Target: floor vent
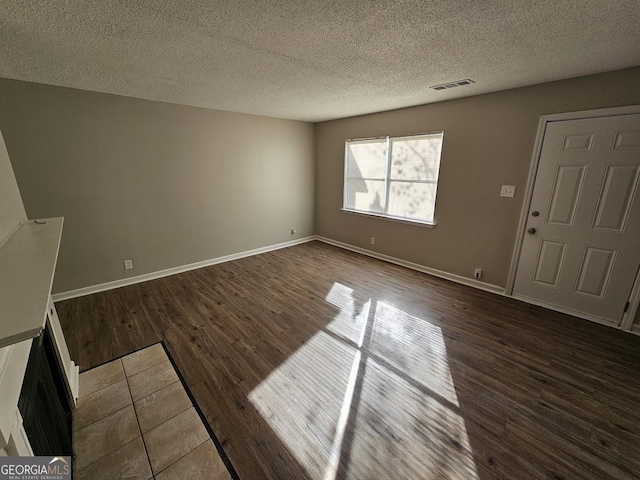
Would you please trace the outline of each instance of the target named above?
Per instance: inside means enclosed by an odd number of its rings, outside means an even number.
[[[474,84],[475,82],[470,79],[462,79],[464,80],[460,80],[443,84],[433,86],[429,87],[430,89],[437,90],[443,90]]]

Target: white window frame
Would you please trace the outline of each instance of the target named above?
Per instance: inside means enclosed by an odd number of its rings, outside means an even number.
[[[444,131],[429,132],[405,135],[370,137],[350,139],[345,140],[344,155],[343,182],[343,198],[341,211],[345,213],[361,215],[380,218],[404,223],[417,224],[422,226],[433,227],[436,225],[435,216],[435,210],[437,199],[437,188],[439,180],[439,172],[442,155],[442,149],[444,145]],[[435,181],[429,180],[392,180],[396,182],[436,184],[434,203],[434,216],[433,221],[429,221],[391,215],[387,213],[380,213],[354,209],[345,207],[347,195],[348,165],[348,149],[350,142],[362,142],[385,139],[387,143],[386,168],[385,175],[385,203],[384,210],[388,212],[391,178],[392,139],[406,139],[415,137],[427,136],[441,134],[442,138],[440,158],[438,164],[438,176]]]

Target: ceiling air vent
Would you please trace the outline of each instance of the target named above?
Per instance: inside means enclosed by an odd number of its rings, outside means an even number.
[[[464,80],[460,80],[443,84],[433,86],[429,87],[430,89],[437,90],[443,90],[474,84],[475,82],[470,79],[462,79]]]

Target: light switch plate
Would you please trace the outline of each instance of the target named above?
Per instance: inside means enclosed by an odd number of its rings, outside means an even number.
[[[510,185],[502,185],[500,195],[502,197],[507,197],[511,198],[515,196],[516,186]]]

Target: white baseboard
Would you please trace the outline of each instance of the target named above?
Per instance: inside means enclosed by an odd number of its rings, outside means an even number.
[[[297,245],[309,242],[315,240],[317,236],[313,235],[290,241],[258,248],[233,254],[158,271],[95,285],[64,292],[53,294],[52,298],[54,302],[75,298],[122,287],[181,273],[213,265],[243,258]]]
[[[545,304],[529,298],[516,295],[506,295],[505,288],[459,275],[443,271],[405,260],[376,252],[318,235],[312,235],[295,240],[272,245],[190,264],[119,280],[118,280],[51,295],[54,302],[75,298],[168,276],[213,265],[243,258],[297,245],[316,240],[341,248],[437,277],[492,293],[513,298],[528,303],[582,318],[613,327],[610,322],[578,312],[571,311]],[[634,325],[631,330],[623,330],[640,336],[640,325]]]
[[[552,305],[533,299],[515,294],[507,295],[505,288],[495,285],[432,268],[355,246],[321,236],[315,236],[316,240],[341,248],[365,255],[431,275],[492,293],[512,298],[526,303],[573,316],[611,327],[640,336],[640,325],[636,325],[628,330],[623,329],[612,321],[584,313],[575,311]]]
[[[299,239],[237,253],[203,261],[118,280],[59,293],[52,295],[52,300],[56,302],[70,299],[114,289],[185,272],[196,269],[260,254],[305,243],[316,240],[338,247],[434,276],[497,294],[505,295],[505,288],[447,272],[428,267],[415,263],[355,246],[317,235],[313,235]]]
[[[411,262],[355,246],[317,235],[315,239],[331,245],[358,253],[401,266],[424,273],[455,282],[482,290],[501,295],[505,295],[505,288],[459,275],[424,266],[423,265]]]

